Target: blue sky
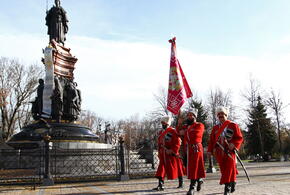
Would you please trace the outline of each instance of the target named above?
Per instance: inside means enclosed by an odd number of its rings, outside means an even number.
[[[142,41],[163,44],[165,38],[173,34],[179,37],[179,44],[195,52],[202,53],[237,55],[256,55],[271,50],[272,46],[284,36],[290,34],[290,28],[288,24],[289,15],[290,2],[286,0],[217,0],[183,0],[181,1],[173,0],[86,0],[82,1],[76,0],[62,0],[62,5],[68,13],[70,29],[69,35],[74,35],[96,37],[103,39],[112,40]],[[22,1],[12,0],[1,4],[1,32],[5,33],[8,30],[16,31],[16,33],[20,31],[28,33],[45,33],[44,19],[46,7],[46,0],[26,0]],[[48,0],[48,8],[50,8],[54,1]]]
[[[128,117],[136,113],[144,114],[156,106],[152,94],[157,93],[159,86],[167,88],[170,48],[170,44],[166,41],[173,35],[177,37],[177,47],[178,57],[191,87],[200,97],[206,97],[208,90],[218,87],[225,91],[231,89],[238,105],[240,102],[240,91],[249,85],[249,74],[259,80],[264,88],[268,89],[272,88],[280,92],[285,103],[289,102],[290,93],[288,85],[289,81],[288,67],[290,60],[290,1],[284,0],[156,0],[62,0],[61,4],[67,12],[69,23],[66,46],[70,47],[72,52],[79,60],[76,66],[76,79],[84,97],[83,108],[95,111],[98,115],[115,119]],[[0,51],[0,56],[17,57],[27,63],[37,62],[41,65],[39,60],[42,56],[42,49],[48,44],[47,28],[45,24],[45,15],[46,7],[50,8],[54,2],[53,0],[10,0],[2,2],[0,9],[0,40],[2,44]]]

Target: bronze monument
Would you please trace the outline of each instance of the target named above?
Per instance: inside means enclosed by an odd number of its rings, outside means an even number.
[[[46,18],[46,25],[48,26],[49,46],[44,49],[44,57],[42,61],[45,67],[45,79],[39,79],[39,85],[37,89],[37,96],[32,103],[32,108],[31,110],[34,121],[33,123],[22,128],[20,133],[15,134],[7,143],[15,148],[32,148],[39,147],[40,142],[43,140],[43,135],[46,134],[51,137],[50,141],[59,146],[63,143],[68,148],[75,148],[66,145],[71,142],[73,146],[78,145],[77,148],[89,148],[88,143],[93,143],[92,146],[99,140],[97,135],[96,135],[88,128],[79,124],[77,121],[81,111],[81,103],[82,99],[80,90],[77,88],[77,84],[74,80],[74,76],[73,72],[75,68],[75,63],[77,62],[77,58],[71,55],[70,48],[65,47],[66,34],[68,31],[67,21],[68,22],[65,10],[60,5],[60,0],[55,0],[55,4],[47,13]],[[80,143],[86,143],[88,144],[79,147]]]
[[[48,33],[50,40],[49,38],[50,42],[53,38],[57,43],[62,43],[64,46],[64,43],[66,39],[65,35],[68,31],[68,24],[67,26],[68,20],[66,15],[66,11],[60,6],[60,0],[55,0],[55,6],[54,6],[48,11],[45,20],[46,18],[46,24],[48,27]]]

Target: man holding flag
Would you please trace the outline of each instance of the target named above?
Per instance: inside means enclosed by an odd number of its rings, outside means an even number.
[[[171,43],[171,56],[170,61],[169,82],[168,90],[167,105],[167,109],[175,115],[178,115],[176,121],[177,119],[177,127],[175,128],[178,128],[178,123],[180,115],[180,109],[185,102],[187,98],[192,97],[192,93],[188,83],[186,79],[180,64],[177,58],[176,45],[176,37],[174,37],[168,41]],[[181,180],[181,175],[180,173],[179,180],[180,182]],[[182,166],[182,162],[180,159],[180,163]]]
[[[167,109],[175,115],[179,115],[177,117],[177,122],[176,129],[179,134],[182,139],[183,137],[184,131],[186,130],[187,126],[183,124],[182,123],[182,118],[180,109],[185,102],[186,99],[192,96],[192,93],[184,74],[180,64],[177,58],[176,45],[176,37],[174,37],[168,41],[171,43],[171,56],[170,61],[169,82],[168,90],[167,105]],[[184,151],[183,154],[183,160],[185,160],[186,156]],[[183,148],[184,150],[184,144],[183,146],[182,150]]]
[[[183,178],[182,180],[183,172],[183,167],[181,159],[180,160],[179,150],[181,143],[181,141],[176,130],[170,126],[170,121],[168,117],[163,117],[161,120],[162,128],[163,126],[164,131],[160,132],[158,138],[158,155],[160,162],[155,176],[159,179],[159,183],[157,187],[152,190],[161,191],[165,189],[163,188],[164,180],[165,174],[168,179],[172,179],[179,178],[179,184],[178,188],[183,187]],[[170,63],[169,82],[167,104],[167,109],[175,115],[177,115],[180,109],[184,103],[186,99],[192,96],[192,93],[187,82],[184,74],[178,60],[176,56],[176,39],[175,37],[168,41],[171,43],[171,56]]]

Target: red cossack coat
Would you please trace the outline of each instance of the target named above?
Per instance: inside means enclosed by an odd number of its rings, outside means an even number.
[[[221,174],[220,183],[221,184],[229,183],[231,182],[235,182],[236,180],[236,176],[238,172],[236,168],[236,156],[234,151],[230,151],[228,147],[230,143],[234,144],[237,151],[240,147],[243,141],[243,137],[240,129],[238,125],[230,121],[225,121],[228,123],[225,127],[223,131],[222,130],[219,136],[218,133],[222,125],[218,125],[214,126],[210,135],[210,139],[208,145],[208,152],[211,152],[215,157],[219,165]],[[217,143],[218,142],[227,152],[224,151]]]
[[[198,123],[196,122],[189,126],[186,132],[185,133],[184,140],[185,138],[185,143],[187,146],[187,175],[188,179],[196,180],[197,179],[201,178],[205,178],[204,159],[204,153],[202,143],[202,139],[204,130],[204,126],[202,123]]]
[[[179,151],[181,143],[181,141],[175,129],[171,127],[169,127],[164,131],[159,132],[158,139],[158,150],[159,164],[155,177],[162,177],[163,180],[166,175],[168,179],[175,179],[179,177],[179,176],[183,176],[183,167],[181,159],[179,157]],[[172,151],[172,153],[167,155],[166,150],[171,151]]]

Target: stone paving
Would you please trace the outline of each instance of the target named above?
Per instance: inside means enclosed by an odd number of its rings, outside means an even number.
[[[185,195],[190,182],[185,179],[185,187],[182,189],[176,189],[178,182],[177,180],[171,181],[165,180],[165,190],[161,192],[152,191],[151,189],[157,186],[157,180],[153,178],[149,178],[147,179],[143,179],[124,181],[117,181],[95,182],[85,183],[59,184],[47,187],[43,186],[37,186],[35,190],[31,190],[31,186],[0,186],[0,194],[15,195],[113,195],[124,195],[129,194],[140,195],[153,194],[157,195],[164,194],[183,194]],[[272,162],[268,163],[249,163],[245,165],[251,178],[251,183],[248,182],[243,171],[239,168],[239,173],[236,192],[232,194],[241,195],[286,195],[290,194],[290,162]],[[208,174],[204,184],[200,192],[195,192],[195,195],[223,195],[223,186],[218,184],[219,182],[219,172]]]

